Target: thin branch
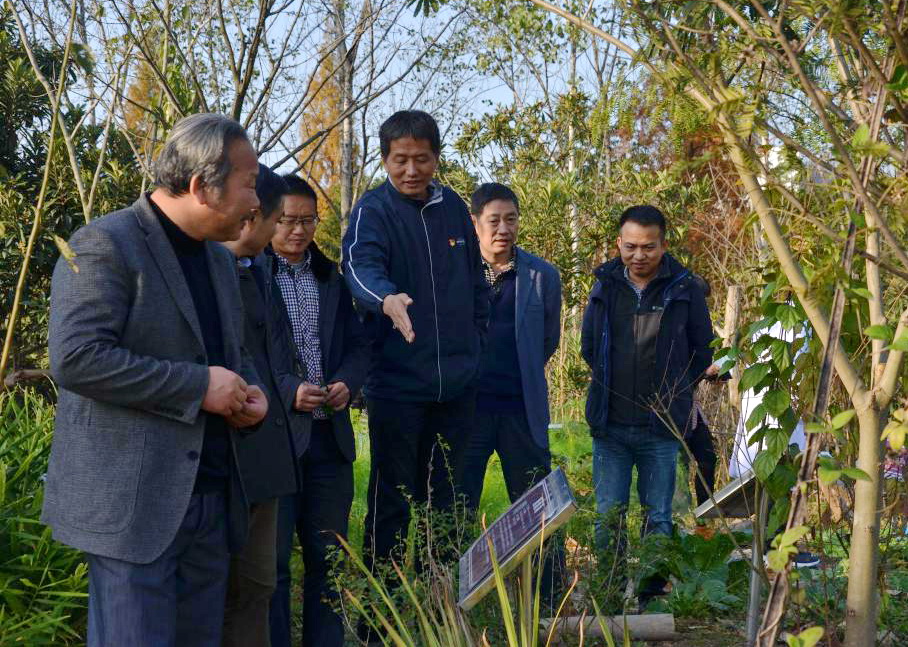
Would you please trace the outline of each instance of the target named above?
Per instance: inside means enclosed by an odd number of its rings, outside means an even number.
[[[31,259],[40,228],[51,171],[57,126],[61,124],[60,104],[66,85],[66,70],[69,63],[73,34],[76,21],[77,0],[71,0],[71,12],[61,65],[60,83],[55,94],[49,95],[53,107],[46,160],[42,181],[38,194],[31,231],[24,252],[11,309],[7,321],[7,327],[0,360],[0,375],[5,375],[11,352],[15,330]],[[23,44],[27,38],[14,6],[13,14],[20,28]],[[33,57],[30,48],[28,48],[29,56]]]

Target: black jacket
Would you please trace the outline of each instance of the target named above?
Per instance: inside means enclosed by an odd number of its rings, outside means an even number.
[[[373,346],[373,360],[365,390],[367,396],[402,401],[450,401],[474,386],[478,375],[479,359],[486,332],[489,306],[487,285],[483,274],[477,238],[464,202],[454,191],[433,182],[427,202],[404,197],[387,181],[378,187],[366,193],[353,208],[343,243],[344,276],[359,308],[363,311]],[[412,345],[405,341],[382,310],[383,298],[394,293],[406,293],[414,300],[408,311],[416,335]]]
[[[369,342],[361,321],[353,306],[352,297],[335,263],[325,256],[313,241],[308,248],[311,253],[311,268],[317,282],[319,295],[319,336],[321,349],[323,374],[326,383],[343,382],[349,389],[351,403],[362,387],[368,370],[370,354]],[[348,408],[335,412],[332,418],[333,428],[337,444],[344,457],[352,463],[355,459],[355,438]],[[291,415],[302,422],[302,433],[294,433],[296,455],[301,455],[308,445],[312,419],[311,414],[294,410]],[[274,252],[269,248],[266,252],[270,282],[277,295],[286,324],[289,328],[289,320],[280,290],[273,279],[277,264],[273,262]],[[306,367],[297,361],[297,385],[306,380]]]
[[[299,383],[294,361],[295,353],[282,302],[272,290],[265,278],[260,264],[251,267],[239,266],[239,280],[244,313],[244,337],[246,346],[265,385],[269,406],[267,415],[258,429],[252,432],[240,430],[235,437],[236,462],[247,501],[252,503],[296,492],[298,482],[291,438],[292,426],[302,428],[304,421],[292,411],[296,388]]]
[[[683,432],[690,413],[693,389],[711,363],[713,331],[701,282],[669,254],[663,256],[661,295],[661,314],[655,339],[655,353],[649,353],[658,376],[654,395],[667,407],[670,419],[679,432]],[[592,372],[586,407],[586,417],[593,436],[602,437],[606,435],[609,421],[609,402],[613,383],[610,326],[619,289],[624,289],[616,282],[624,280],[620,272],[622,261],[616,257],[594,270],[597,281],[592,290],[582,323],[581,352]],[[647,417],[650,431],[663,435],[674,436],[670,428],[652,410]],[[623,326],[634,326],[634,318],[614,322]]]

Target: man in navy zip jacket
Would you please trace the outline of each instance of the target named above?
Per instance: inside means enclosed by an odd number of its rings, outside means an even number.
[[[456,193],[433,180],[440,153],[440,134],[435,120],[423,111],[398,111],[382,124],[379,133],[382,160],[389,177],[382,185],[366,193],[354,207],[343,240],[344,275],[371,336],[373,347],[372,361],[364,388],[369,419],[371,464],[364,546],[367,564],[399,553],[410,519],[408,496],[419,502],[431,501],[433,511],[451,509],[463,450],[474,423],[475,387],[488,316],[488,294],[477,240],[465,203]]]
[[[607,519],[597,525],[597,544],[609,554],[622,554],[622,535],[609,530],[621,521],[629,499],[632,467],[638,467],[637,491],[646,516],[643,533],[672,534],[671,506],[679,441],[690,416],[693,388],[711,365],[713,333],[703,289],[693,274],[666,252],[664,215],[653,206],[634,206],[622,213],[617,241],[619,256],[595,269],[596,279],[582,324],[581,351],[592,372],[585,413],[593,438],[593,477],[598,513]],[[644,605],[650,596],[662,592],[660,582],[652,580],[638,591]]]

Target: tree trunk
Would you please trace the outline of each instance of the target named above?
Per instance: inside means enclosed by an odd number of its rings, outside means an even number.
[[[743,297],[743,287],[738,285],[733,285],[728,287],[726,302],[725,317],[723,332],[724,346],[735,347],[739,341],[739,322]],[[740,410],[740,395],[738,387],[740,379],[738,373],[737,361],[732,371],[732,376],[728,383],[729,401],[735,410]]]
[[[348,54],[344,60],[341,70],[342,108],[343,114],[347,115],[342,122],[340,148],[340,210],[339,217],[342,236],[345,230],[352,206],[353,194],[353,151],[354,129],[352,114],[348,114],[353,103],[353,62]]]
[[[337,82],[340,90],[341,100],[341,114],[345,116],[341,123],[339,173],[340,193],[339,216],[341,235],[345,231],[353,199],[353,181],[354,175],[353,160],[354,127],[352,114],[348,114],[353,104],[353,88],[356,52],[358,39],[356,34],[352,35],[352,42],[348,41],[347,6],[346,0],[335,0],[332,13],[333,29],[337,41],[336,56]],[[367,3],[363,3],[363,12],[367,11]],[[357,35],[361,27],[356,27]]]
[[[844,645],[848,647],[866,647],[876,644],[878,604],[877,579],[881,498],[881,463],[882,453],[880,413],[874,405],[858,412],[859,440],[857,466],[870,476],[870,481],[856,480],[854,515],[849,561],[848,585],[846,605],[846,633]]]

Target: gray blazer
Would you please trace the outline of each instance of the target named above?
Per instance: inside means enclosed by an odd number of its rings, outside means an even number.
[[[560,317],[562,294],[559,272],[553,265],[517,247],[516,308],[516,339],[526,417],[534,440],[540,447],[548,447],[548,428],[550,417],[545,367],[547,362],[557,348],[560,340]]]
[[[64,259],[58,260],[52,280],[49,337],[50,370],[60,389],[42,516],[58,540],[87,552],[137,563],[151,563],[171,543],[185,515],[193,489],[203,441],[205,416],[199,412],[208,384],[207,360],[201,330],[188,286],[171,245],[145,195],[128,208],[103,216],[76,232],[70,240],[78,272]],[[261,384],[249,357],[241,348],[243,316],[234,257],[225,247],[209,241],[206,245],[211,276],[219,307],[227,367],[239,373],[250,383]]]

